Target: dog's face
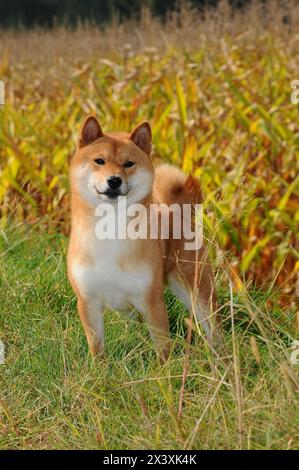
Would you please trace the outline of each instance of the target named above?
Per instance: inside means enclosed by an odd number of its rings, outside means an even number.
[[[153,166],[150,158],[151,144],[151,131],[149,123],[145,122],[140,123],[130,134],[122,133],[103,133],[99,124],[95,117],[89,116],[85,121],[82,128],[78,147],[71,164],[71,174],[72,184],[88,204],[96,206],[102,202],[117,202],[119,197],[126,198],[127,205],[140,202],[151,193],[153,181]]]

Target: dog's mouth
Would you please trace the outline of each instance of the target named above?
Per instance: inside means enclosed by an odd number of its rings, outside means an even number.
[[[96,186],[95,187],[96,191],[99,195],[103,196],[103,195],[110,199],[115,199],[121,196],[125,196],[127,195],[129,191],[128,191],[124,194],[120,191],[116,189],[116,190],[111,189],[109,188],[102,192],[98,190]]]

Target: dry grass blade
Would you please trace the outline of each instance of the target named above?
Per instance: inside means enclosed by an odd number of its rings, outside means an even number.
[[[233,297],[232,284],[229,280],[230,292],[230,312],[231,316],[232,336],[233,357],[234,377],[234,385],[236,397],[237,409],[238,416],[239,438],[239,446],[242,450],[242,443],[243,427],[242,416],[244,407],[243,400],[242,381],[241,377],[240,362],[238,347],[236,340],[235,334],[234,311]]]
[[[184,445],[184,449],[192,449],[195,438],[203,419],[205,416],[216,397],[220,389],[224,382],[230,366],[228,366],[223,375],[221,379],[217,385],[214,392],[203,411],[199,419],[198,419],[194,428],[186,440]]]

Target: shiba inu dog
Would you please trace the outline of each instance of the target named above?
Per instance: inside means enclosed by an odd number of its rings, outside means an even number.
[[[147,214],[152,203],[174,204],[192,204],[200,202],[200,190],[197,180],[185,174],[171,165],[162,165],[154,169],[151,159],[151,129],[148,122],[142,122],[130,133],[121,132],[103,133],[100,124],[94,116],[88,116],[83,125],[76,152],[72,159],[70,171],[72,228],[68,253],[68,275],[78,300],[78,310],[92,356],[102,355],[104,348],[104,335],[103,316],[106,306],[119,311],[133,306],[146,320],[158,355],[163,361],[168,357],[170,346],[168,317],[163,296],[165,283],[168,283],[172,291],[189,309],[193,309],[197,320],[202,326],[208,340],[212,342],[216,324],[214,279],[206,248],[185,250],[185,239],[176,239],[171,236],[171,229],[169,239],[151,238],[98,239],[96,235],[96,208],[104,204],[115,207],[119,200],[125,201],[127,207],[137,203],[142,205]]]

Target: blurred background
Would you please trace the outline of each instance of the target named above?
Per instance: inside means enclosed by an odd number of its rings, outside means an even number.
[[[123,21],[132,15],[136,18],[140,17],[141,8],[147,7],[153,15],[157,15],[165,18],[170,11],[179,9],[180,2],[176,0],[166,0],[162,1],[156,0],[86,0],[83,2],[79,0],[1,0],[0,17],[0,24],[3,26],[21,26],[30,27],[39,25],[47,27],[63,23],[64,24],[75,25],[82,22],[104,23],[110,21],[115,15]],[[201,10],[208,5],[215,6],[219,3],[219,0],[194,0],[189,3]],[[231,0],[230,4],[237,8],[245,5],[247,0]]]

